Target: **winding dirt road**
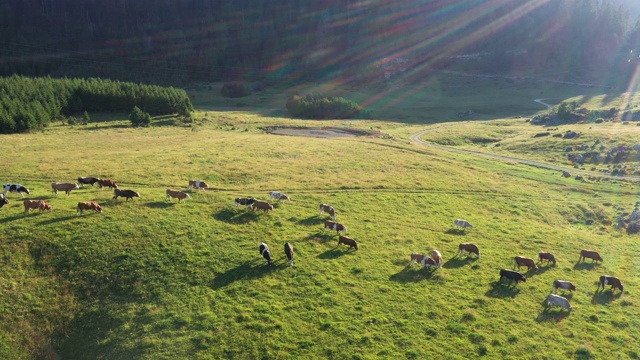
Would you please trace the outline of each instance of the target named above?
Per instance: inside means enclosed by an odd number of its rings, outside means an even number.
[[[565,171],[576,174],[613,179],[636,181],[640,181],[640,177],[626,176],[613,176],[606,174],[587,171],[573,168],[554,165],[537,161],[514,157],[481,152],[477,151],[460,149],[454,147],[441,145],[421,140],[420,137],[432,129],[426,129],[414,134],[410,136],[410,140],[415,143],[443,150],[459,153],[468,154],[505,161],[509,161],[552,170],[561,171]],[[544,102],[545,99],[534,99],[534,101],[544,106],[548,109],[553,106]]]

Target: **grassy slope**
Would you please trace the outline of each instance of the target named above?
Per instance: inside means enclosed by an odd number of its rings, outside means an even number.
[[[39,134],[3,136],[0,149],[13,160],[0,165],[6,182],[19,182],[33,189],[31,197],[51,200],[54,212],[23,216],[19,198],[11,196],[12,203],[0,210],[0,251],[3,255],[0,301],[0,352],[3,358],[20,358],[45,345],[53,332],[53,347],[43,349],[45,355],[55,351],[65,358],[371,358],[440,356],[463,358],[483,354],[516,358],[535,351],[538,357],[569,357],[579,353],[602,357],[631,357],[639,354],[638,340],[638,240],[605,226],[621,208],[630,210],[637,199],[619,185],[575,183],[543,170],[447,153],[408,144],[402,136],[416,129],[378,122],[356,122],[356,127],[380,127],[398,139],[313,139],[264,135],[258,126],[300,122],[244,112],[208,112],[208,121],[193,128],[125,129],[117,122],[100,123],[95,129],[53,127]],[[112,193],[89,187],[76,191],[68,198],[52,198],[48,188],[50,181],[67,181],[89,174],[116,179],[122,187],[141,191],[143,198],[130,202],[109,200]],[[496,283],[499,268],[511,268],[513,255],[534,256],[540,250],[555,252],[559,264],[532,273],[528,282],[513,287]],[[340,219],[362,246],[358,252],[336,247],[335,235],[323,231],[316,207],[323,202],[335,205]],[[554,279],[570,279],[579,289],[571,298],[573,314],[545,311],[542,303]],[[232,207],[236,196],[265,197],[269,190],[284,190],[293,199],[265,215]],[[184,188],[189,178],[208,180],[218,191],[195,195],[186,204],[164,202],[165,187]],[[437,247],[445,257],[445,268],[433,272],[408,267],[410,252],[426,252]],[[627,290],[623,296],[595,292],[597,277],[605,273],[621,277]],[[105,205],[105,214],[74,216],[74,206],[79,201],[96,199]],[[459,242],[478,243],[483,255],[481,260],[453,258]],[[580,248],[597,248],[605,259],[603,265],[575,264]],[[256,249],[262,240],[270,245],[277,262],[269,269]],[[287,240],[296,246],[296,265],[290,268],[283,259],[282,246]],[[454,218],[465,218],[476,226],[464,235],[450,230]],[[318,125],[337,125],[333,122],[313,122]]]

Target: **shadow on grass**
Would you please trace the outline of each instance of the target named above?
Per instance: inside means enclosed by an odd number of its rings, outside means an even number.
[[[578,262],[573,266],[573,270],[586,270],[584,269],[590,270],[594,268],[595,266],[599,266],[600,264],[593,262],[592,263]]]
[[[622,294],[622,292],[618,292],[614,293],[614,292],[610,290],[607,290],[599,291],[599,288],[594,294],[591,300],[591,304],[596,304],[605,305],[615,300],[620,298]]]
[[[485,294],[486,296],[496,298],[505,298],[509,297],[514,298],[521,291],[514,282],[509,283],[509,282],[494,281],[491,285],[491,289],[488,290]]]
[[[262,259],[256,259],[256,260],[244,262],[244,263],[223,273],[217,274],[211,285],[212,289],[220,289],[236,281],[257,279],[278,270],[281,270],[288,267],[288,263],[284,262],[280,262],[269,265]]]
[[[222,209],[212,215],[216,220],[229,223],[236,224],[242,224],[255,221],[259,219],[260,215],[258,212],[252,212],[242,211],[238,212],[232,209]]]
[[[323,224],[325,219],[324,219],[317,215],[309,217],[306,219],[302,219],[297,221],[296,224],[306,226],[311,226]]]
[[[403,270],[398,273],[392,275],[388,278],[392,281],[402,283],[419,282],[424,280],[429,279],[436,273],[437,269],[433,268],[425,268],[422,266],[416,268],[408,264]]]
[[[546,298],[543,302],[544,309],[539,314],[536,319],[537,322],[559,322],[569,317],[571,312],[564,310],[560,307],[556,307],[552,308],[546,306],[547,301]]]
[[[445,230],[445,234],[454,235],[465,235],[467,234],[465,230],[463,229],[459,229],[451,228],[446,231]]]
[[[459,257],[455,257],[450,259],[443,264],[443,268],[449,268],[453,269],[455,268],[459,268],[468,264],[471,264],[478,260],[476,257]]]
[[[65,221],[76,218],[79,216],[77,215],[71,215],[69,216],[59,217],[46,220],[40,222],[36,225],[45,225],[57,223]]]
[[[154,209],[163,209],[175,206],[177,204],[173,202],[161,201],[156,201],[154,202],[150,202],[144,203],[144,206]]]
[[[0,223],[6,223],[20,219],[26,218],[24,217],[26,216],[22,213],[24,212],[20,212],[20,215],[17,215],[4,218],[0,219]]]
[[[320,243],[324,243],[328,242],[335,241],[337,242],[337,238],[330,234],[318,233],[314,234],[311,234],[302,239],[304,241],[310,241]]]
[[[348,253],[348,250],[342,250],[336,247],[332,249],[328,250],[323,253],[319,254],[317,257],[321,259],[335,259],[340,257]]]

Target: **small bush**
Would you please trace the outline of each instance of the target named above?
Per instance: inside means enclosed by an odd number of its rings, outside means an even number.
[[[151,117],[149,113],[144,112],[136,106],[135,106],[129,116],[129,120],[131,121],[133,127],[136,127],[149,126],[151,121]]]
[[[602,118],[598,118],[595,120],[596,121],[594,122],[599,124],[604,122],[604,119]]]
[[[239,82],[229,82],[224,84],[221,90],[221,95],[227,97],[235,98],[240,97],[244,97],[252,94],[251,86],[245,83]]]
[[[77,119],[73,116],[70,116],[67,120],[68,125],[76,125],[78,123]]]
[[[308,94],[301,96],[293,96],[288,100],[286,105],[287,109],[292,116],[296,117],[316,119],[343,119],[364,118],[369,116],[368,112],[364,110],[361,106],[353,102],[340,97],[331,97]]]

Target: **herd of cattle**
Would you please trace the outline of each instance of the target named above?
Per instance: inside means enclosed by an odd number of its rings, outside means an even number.
[[[337,222],[337,215],[334,207],[327,204],[320,204],[320,215],[328,214],[333,220],[325,220],[323,230],[327,229],[336,231],[338,238],[338,246],[343,244],[358,251],[357,240],[340,234],[348,232],[346,226]],[[90,177],[78,177],[78,183],[84,185],[93,185],[97,182],[100,189],[106,187],[114,190],[113,200],[123,196],[127,201],[140,196],[138,192],[131,190],[121,190],[113,180]],[[410,255],[410,266],[417,263],[426,268],[442,268],[443,260],[441,253],[434,248],[429,255],[414,253]],[[515,256],[515,268],[527,267],[527,272],[538,268],[538,263],[544,263],[556,265],[556,259],[553,254],[541,251],[538,255],[538,262],[524,256]],[[274,207],[270,203],[253,198],[235,198],[235,207],[242,205],[253,210],[273,211]],[[19,184],[3,184],[3,192],[0,196],[0,208],[9,203],[6,197],[7,193],[16,193],[24,197],[25,193],[30,195],[30,190]],[[53,207],[44,200],[24,200],[24,213],[28,214],[30,210],[51,211]],[[522,274],[518,271],[507,269],[501,269],[499,281],[506,279],[511,283],[526,282],[526,274]],[[561,296],[552,293],[547,296],[546,307],[559,306],[564,310],[571,311],[572,307],[567,299]],[[612,290],[619,289],[622,293],[624,288],[619,278],[604,275],[599,277],[598,290],[610,284]],[[55,182],[51,184],[52,191],[57,197],[59,191],[64,191],[67,196],[74,190],[79,189],[80,185],[73,183],[61,183]],[[97,213],[102,213],[103,209],[99,203],[94,201],[78,202],[76,213],[82,214],[86,210],[92,210]],[[478,246],[471,243],[460,243],[456,255],[473,254],[479,259],[480,253]],[[563,280],[554,280],[551,292],[561,289],[571,292],[576,290],[576,286],[569,281]],[[179,190],[167,189],[165,199],[169,201],[173,198],[177,198],[179,202],[190,198],[189,193]],[[603,261],[602,257],[595,250],[581,250],[579,262],[589,258],[594,262]],[[259,246],[260,254],[269,266],[273,263],[271,252],[267,244],[263,242]],[[209,188],[208,184],[203,181],[195,180],[189,180],[189,189],[204,190]],[[290,265],[293,265],[294,252],[293,245],[287,241],[284,246],[284,251]],[[272,191],[269,195],[272,200],[281,201],[290,201],[289,197],[282,192]],[[455,219],[454,226],[464,230],[474,228],[468,221],[461,219]]]

